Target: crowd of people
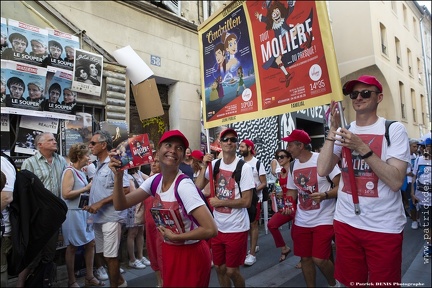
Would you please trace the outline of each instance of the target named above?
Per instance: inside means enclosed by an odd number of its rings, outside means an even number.
[[[291,252],[300,259],[296,268],[301,269],[306,287],[316,286],[316,267],[322,273],[330,287],[350,286],[385,283],[401,283],[403,229],[408,216],[412,221],[411,228],[429,227],[431,179],[431,138],[423,140],[409,139],[405,127],[397,121],[388,127],[389,143],[385,138],[385,119],[377,115],[377,109],[384,97],[382,84],[373,76],[364,75],[345,84],[343,93],[351,98],[356,119],[347,127],[342,126],[340,106],[333,101],[330,105],[329,133],[320,152],[312,152],[311,138],[305,130],[295,129],[283,139],[287,148],[276,150],[270,167],[265,167],[258,159],[254,142],[249,139],[240,139],[236,129],[228,128],[220,133],[219,140],[222,151],[219,156],[190,148],[187,138],[178,130],[166,131],[153,151],[149,175],[142,173],[138,167],[124,171],[113,147],[112,135],[102,130],[94,132],[88,146],[82,143],[74,144],[68,152],[68,162],[57,154],[57,142],[52,133],[37,134],[35,141],[36,154],[24,161],[22,168],[33,171],[50,191],[65,201],[69,209],[62,228],[65,245],[69,287],[78,287],[74,272],[76,247],[85,246],[86,286],[104,286],[104,280],[109,280],[110,287],[128,287],[120,271],[119,250],[124,228],[128,230],[126,240],[130,268],[143,269],[150,265],[155,275],[158,287],[209,287],[212,266],[214,267],[221,287],[246,287],[240,267],[254,265],[258,260],[258,229],[267,181],[267,170],[274,175],[276,182],[270,198],[275,200],[277,192],[282,201],[268,223],[268,228],[280,253],[279,262],[285,261]],[[2,211],[6,229],[2,237],[2,287],[7,287],[7,265],[3,260],[13,243],[7,242],[10,232],[6,207],[12,200],[14,173],[2,156]],[[39,261],[45,262],[54,260],[56,233],[38,256],[18,277],[17,287],[23,287],[27,276]],[[279,228],[290,221],[293,247],[288,246]],[[427,242],[424,257],[430,257],[431,243]],[[90,153],[98,160],[90,163]],[[258,204],[252,204],[255,192]],[[142,253],[145,245],[148,258]],[[84,205],[83,197],[90,200]]]

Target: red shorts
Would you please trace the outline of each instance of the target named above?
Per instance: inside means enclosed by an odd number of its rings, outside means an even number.
[[[214,265],[219,266],[226,264],[226,267],[235,268],[243,265],[247,254],[247,249],[248,231],[232,233],[224,233],[219,231],[216,237],[212,238],[211,243],[212,249],[213,261]]]
[[[255,221],[257,221],[258,220],[259,222],[261,214],[262,202],[258,202],[256,206],[256,214]]]
[[[209,285],[211,272],[211,257],[209,247],[205,240],[201,240],[195,244],[185,245],[172,245],[164,242],[162,245],[162,255],[164,263],[162,276],[163,280],[163,287],[208,287]]]
[[[332,247],[331,243],[333,239],[334,235],[333,225],[322,225],[312,228],[308,228],[297,226],[293,224],[291,233],[294,245],[294,255],[301,257],[312,257],[320,259],[329,259],[332,251]]]
[[[368,286],[379,286],[377,282],[394,283],[401,283],[402,250],[403,232],[396,234],[375,232],[359,229],[335,220],[334,224],[336,248],[335,277],[338,281],[348,287],[365,286],[365,283],[372,283]]]

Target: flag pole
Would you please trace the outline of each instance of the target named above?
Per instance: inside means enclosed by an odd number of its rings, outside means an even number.
[[[358,192],[355,177],[352,160],[352,150],[346,147],[343,147],[342,149],[345,156],[346,161],[348,170],[349,182],[350,182],[351,192],[352,197],[354,206],[354,212],[356,215],[360,215],[361,213],[359,202]],[[338,104],[338,108],[340,115],[341,119],[342,127],[346,128],[349,126],[348,125],[345,118],[341,101],[339,101]]]
[[[215,189],[213,175],[212,167],[212,163],[210,162],[208,162],[209,176],[210,192],[210,196],[211,198],[215,197]],[[210,146],[210,140],[209,133],[209,129],[205,129],[206,132],[207,148],[208,153],[211,153]],[[212,206],[211,208],[213,208]]]

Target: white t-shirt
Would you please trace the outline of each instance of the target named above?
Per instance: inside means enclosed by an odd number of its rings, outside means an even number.
[[[216,207],[213,211],[214,218],[219,231],[226,233],[241,232],[248,231],[250,227],[250,223],[246,207],[245,208]],[[232,175],[240,158],[238,158],[227,166],[221,158],[220,163],[219,172],[214,182],[215,184],[215,197],[227,201],[240,198],[239,188],[235,180]],[[244,191],[249,190],[255,187],[255,183],[253,177],[252,169],[248,163],[245,163],[242,168],[240,182],[241,190]],[[205,178],[209,180],[209,172],[207,167],[206,171]],[[213,170],[214,172],[214,166],[218,159],[212,161]]]
[[[181,204],[179,205],[175,196],[175,190],[174,192],[175,183],[178,177],[183,172],[179,171],[175,179],[172,184],[167,191],[161,193],[163,179],[163,175],[160,182],[156,189],[155,197],[153,203],[153,207],[157,207],[160,203],[164,208],[170,208],[174,210],[179,209],[180,215],[184,225],[185,233],[191,230],[192,221],[186,216],[182,210]],[[196,187],[192,180],[188,178],[186,178],[179,182],[178,190],[178,194],[182,201],[187,214],[190,215],[191,211],[195,209],[200,206],[205,205],[203,200],[198,193],[191,193],[191,191],[196,191]],[[154,179],[158,174],[155,174],[147,179],[141,184],[140,188],[144,190],[148,194],[152,195],[151,190],[151,185]],[[200,240],[188,240],[183,244],[192,244],[197,242]],[[193,228],[196,228],[195,223]]]
[[[295,161],[292,173],[293,177],[288,177],[287,185],[288,189],[295,189],[298,191],[297,204],[297,209],[295,217],[295,225],[310,228],[322,225],[333,225],[333,220],[336,200],[335,198],[323,200],[318,204],[309,197],[310,194],[318,192],[328,192],[331,188],[331,184],[327,179],[327,177],[320,177],[317,173],[317,162],[319,153],[312,152],[311,158],[307,162],[301,163],[297,158]],[[332,179],[340,173],[340,169],[336,165],[328,177]]]
[[[432,168],[431,164],[431,160],[426,160],[422,155],[416,162],[413,172],[416,176],[416,188],[415,195],[419,200],[419,204],[426,206],[431,206],[432,203],[431,198],[432,194],[431,187],[432,180],[431,169]]]
[[[249,161],[244,161],[247,163],[252,167],[254,181],[255,183],[255,187],[257,187],[261,184],[260,177],[262,175],[266,175],[266,171],[263,164],[261,163],[260,162],[259,170],[258,172],[256,168],[258,160],[258,159],[254,157]],[[263,190],[257,190],[257,194],[259,198],[259,200],[261,203],[263,198],[262,191]]]
[[[1,157],[1,170],[5,175],[6,177],[6,181],[5,186],[2,191],[4,193],[13,193],[16,176],[16,172],[15,169],[8,159],[4,157]],[[4,236],[10,236],[11,228],[11,226],[9,218],[9,213],[7,209],[5,209],[2,211],[5,228]]]
[[[342,159],[342,176],[340,181],[334,219],[359,229],[370,231],[388,233],[400,233],[403,229],[406,222],[406,218],[400,191],[393,191],[385,183],[380,180],[364,160],[363,161],[357,153],[352,154],[355,177],[359,197],[360,215],[355,215],[348,174],[345,157],[342,153],[342,147],[335,145],[333,153]],[[408,135],[404,126],[398,122],[393,123],[389,128],[389,133],[391,146],[387,147],[387,142],[384,136],[385,130],[385,119],[380,116],[377,122],[368,126],[357,126],[355,122],[352,122],[349,130],[362,138],[370,147],[378,157],[385,161],[391,158],[395,158],[410,163],[410,155]]]

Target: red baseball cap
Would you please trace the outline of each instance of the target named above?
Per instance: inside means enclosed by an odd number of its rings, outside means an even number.
[[[228,128],[224,130],[220,133],[220,138],[223,138],[225,134],[227,134],[229,132],[233,133],[234,135],[235,133],[235,137],[239,137],[238,136],[237,132],[233,129],[232,128]]]
[[[183,143],[185,149],[189,147],[189,143],[186,137],[178,130],[171,130],[165,132],[160,139],[159,144],[159,145],[163,142],[170,138],[175,137],[180,138]]]
[[[298,141],[306,145],[310,143],[311,142],[311,138],[309,137],[308,133],[303,130],[297,129],[296,129],[292,131],[289,136],[282,138],[283,141],[291,142]]]
[[[251,140],[247,139],[244,139],[242,142],[246,144],[247,146],[251,147],[251,154],[254,155],[255,155],[254,144]]]
[[[191,152],[191,157],[199,161],[202,161],[204,156],[204,153],[202,151],[198,150],[195,150]]]
[[[346,95],[350,94],[352,92],[353,88],[356,84],[361,83],[369,85],[372,85],[377,87],[380,93],[382,92],[382,86],[380,82],[373,76],[367,75],[363,75],[358,78],[359,79],[349,81],[344,84],[343,87],[343,94]]]

